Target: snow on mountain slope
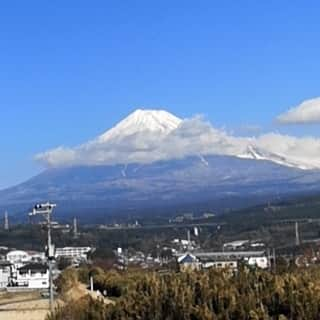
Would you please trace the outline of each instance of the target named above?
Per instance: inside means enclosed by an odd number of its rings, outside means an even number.
[[[163,134],[165,135],[178,128],[182,121],[182,120],[175,116],[170,113],[163,110],[146,110],[138,109],[123,120],[114,127],[103,134],[97,139],[101,142],[106,142],[113,139],[121,138],[138,133],[144,132],[148,132]]]
[[[315,169],[318,167],[311,164],[307,164],[300,162],[287,159],[286,157],[278,154],[272,153],[257,147],[250,144],[247,147],[245,154],[237,155],[238,158],[260,160],[270,161],[281,165],[294,168],[298,168],[304,170],[308,170]]]

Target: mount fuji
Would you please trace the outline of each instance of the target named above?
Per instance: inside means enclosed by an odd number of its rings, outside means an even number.
[[[120,139],[132,135],[140,133],[154,133],[162,135],[167,135],[172,131],[178,128],[182,121],[183,120],[163,110],[146,110],[138,109],[126,118],[119,123],[114,127],[103,134],[98,138],[100,142],[107,142],[114,139]]]
[[[138,109],[121,121],[114,127],[92,140],[79,146],[72,148],[59,147],[37,155],[36,159],[42,162],[46,166],[51,168],[64,167],[72,167],[78,165],[110,165],[139,163],[148,164],[158,161],[181,159],[192,156],[202,156],[225,155],[246,159],[270,161],[280,165],[306,170],[315,169],[320,169],[320,163],[318,158],[309,159],[303,155],[289,154],[282,150],[276,151],[268,149],[275,144],[270,143],[265,146],[255,138],[239,138],[232,136],[221,130],[216,129],[209,124],[197,118],[189,119],[181,119],[164,110],[148,110]]]
[[[113,210],[124,212],[128,210],[140,210],[153,207],[189,205],[196,204],[205,209],[223,210],[289,196],[295,194],[308,194],[320,191],[320,170],[314,163],[307,163],[299,159],[270,151],[258,145],[250,138],[235,138],[199,119],[181,119],[163,110],[146,110],[138,109],[111,129],[92,140],[74,148],[60,147],[37,155],[36,159],[47,167],[44,172],[19,185],[0,192],[0,207],[26,207],[36,202],[49,200],[65,204],[64,208],[103,208],[105,212]]]

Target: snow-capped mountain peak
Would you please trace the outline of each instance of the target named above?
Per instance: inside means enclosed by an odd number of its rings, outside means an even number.
[[[178,128],[182,121],[183,120],[164,110],[137,109],[114,127],[103,134],[99,137],[99,141],[103,142],[111,140],[120,137],[132,135],[137,133],[146,132],[150,132],[162,134],[168,134],[172,131]]]
[[[296,138],[274,134],[265,135],[261,137],[237,137],[215,128],[198,118],[181,119],[164,110],[138,109],[112,128],[96,138],[74,148],[59,147],[37,155],[36,159],[43,162],[49,167],[64,167],[80,165],[101,165],[120,164],[124,165],[132,163],[139,164],[152,163],[158,161],[180,159],[192,156],[200,156],[201,164],[208,166],[205,157],[213,155],[224,155],[260,161],[270,161],[283,166],[305,169],[320,169],[320,162],[317,150],[310,152],[310,143],[320,150],[320,139],[306,140],[308,155],[304,152],[303,140]]]

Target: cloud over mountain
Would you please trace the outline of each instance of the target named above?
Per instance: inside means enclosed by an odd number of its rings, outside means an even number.
[[[316,123],[320,123],[320,98],[313,98],[315,99],[306,100],[299,105],[278,116],[277,119],[278,122],[284,124],[299,124]]]
[[[149,110],[138,110],[113,128],[97,138],[74,148],[60,147],[37,155],[36,159],[46,166],[53,167],[84,165],[95,165],[141,163],[150,163],[160,160],[180,159],[191,155],[227,155],[273,161],[285,165],[307,169],[320,168],[320,139],[314,138],[300,138],[273,133],[265,134],[255,137],[238,137],[230,134],[220,129],[215,128],[201,117],[196,117],[182,120],[165,111]]]

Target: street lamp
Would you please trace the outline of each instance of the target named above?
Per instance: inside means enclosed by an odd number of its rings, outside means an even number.
[[[54,209],[55,207],[56,209],[56,204],[53,204],[48,202],[46,203],[40,204],[36,204],[33,209],[31,213],[29,213],[29,217],[35,216],[37,215],[41,215],[45,218],[47,226],[48,235],[47,250],[47,255],[49,270],[49,281],[50,303],[50,309],[52,313],[54,310],[54,306],[53,283],[53,279],[52,270],[53,268],[52,263],[55,257],[55,248],[53,244],[52,245],[51,230],[51,216]]]

